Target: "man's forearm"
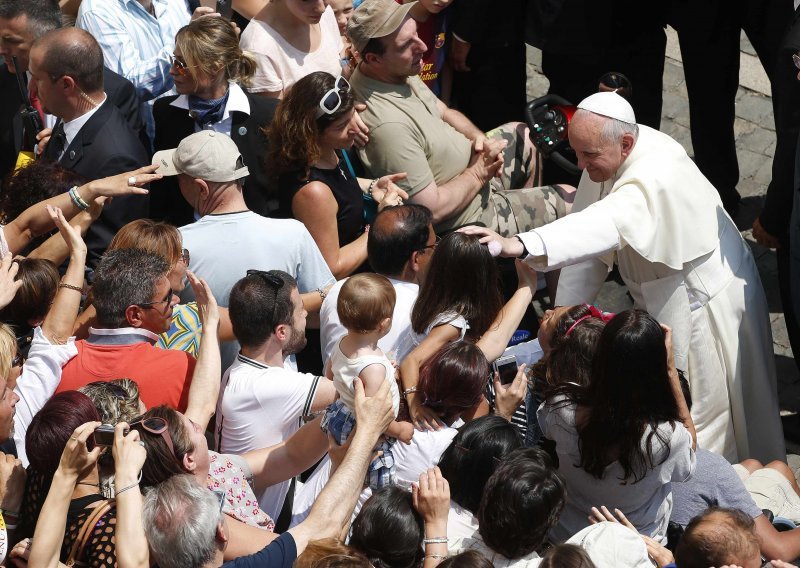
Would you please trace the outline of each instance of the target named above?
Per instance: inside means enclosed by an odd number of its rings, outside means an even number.
[[[442,119],[449,124],[459,132],[469,139],[473,141],[480,136],[484,136],[484,132],[482,131],[467,118],[463,113],[448,107],[446,111],[442,115]]]
[[[432,212],[434,225],[439,223],[463,211],[479,192],[485,183],[473,172],[472,168],[468,167],[463,172],[446,183],[437,187],[438,197],[436,205],[430,208]]]

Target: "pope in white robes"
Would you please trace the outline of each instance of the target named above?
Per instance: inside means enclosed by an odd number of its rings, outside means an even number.
[[[615,262],[637,308],[645,310],[672,329],[676,366],[687,371],[693,402],[692,414],[700,447],[719,453],[733,462],[752,457],[764,463],[786,457],[779,411],[771,329],[765,295],[751,251],[724,210],[717,192],[690,159],[681,145],[665,134],[636,123],[633,109],[616,93],[598,93],[583,100],[569,127],[569,138],[583,171],[571,214],[541,228],[506,239],[486,229],[473,227],[462,230],[478,235],[505,256],[521,256],[537,270],[546,271],[562,268],[555,305],[591,304]]]

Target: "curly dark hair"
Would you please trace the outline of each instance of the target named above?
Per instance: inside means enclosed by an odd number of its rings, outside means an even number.
[[[74,185],[81,185],[86,182],[85,178],[71,171],[64,168],[55,161],[40,159],[27,166],[11,172],[4,180],[0,189],[0,218],[3,224],[7,224],[18,216],[30,206],[65,192]]]
[[[318,145],[318,138],[325,129],[354,108],[355,100],[352,90],[340,90],[341,104],[335,112],[317,117],[317,112],[322,97],[333,88],[337,79],[327,72],[318,71],[304,77],[294,84],[278,105],[268,130],[269,148],[267,163],[275,175],[298,171],[307,176],[309,167],[320,158],[320,149]]]

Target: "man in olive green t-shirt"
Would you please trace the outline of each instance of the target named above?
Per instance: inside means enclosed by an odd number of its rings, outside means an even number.
[[[526,126],[521,123],[509,123],[486,133],[482,132],[461,113],[449,108],[432,93],[418,77],[426,47],[416,33],[416,22],[407,14],[411,4],[400,5],[392,0],[367,0],[355,11],[346,31],[362,60],[350,80],[357,97],[368,106],[360,115],[369,128],[370,140],[359,154],[369,174],[376,177],[395,172],[407,172],[407,178],[397,183],[408,193],[410,201],[427,206],[432,212],[437,233],[470,224],[482,224],[508,236],[538,227],[563,216],[567,213],[575,189],[557,186],[530,187],[535,166],[535,157]]]

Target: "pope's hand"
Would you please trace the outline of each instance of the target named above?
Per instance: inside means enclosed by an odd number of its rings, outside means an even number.
[[[518,257],[524,253],[524,248],[521,241],[517,237],[506,238],[491,230],[485,227],[475,226],[467,226],[457,230],[466,234],[477,236],[480,238],[480,244],[486,244],[492,256],[513,257]]]

